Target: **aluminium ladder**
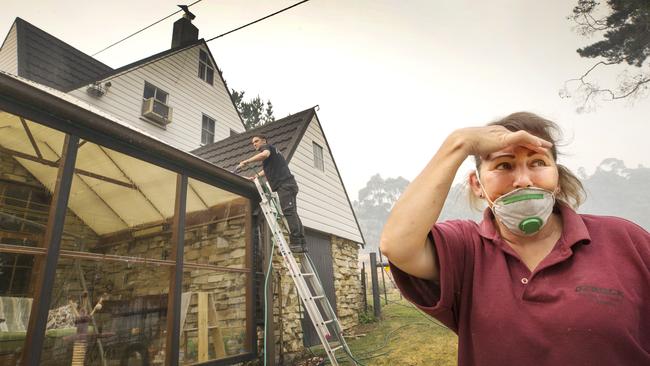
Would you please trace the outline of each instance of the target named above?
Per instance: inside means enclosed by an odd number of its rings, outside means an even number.
[[[302,253],[301,268],[294,257],[286,240],[279,222],[288,230],[286,219],[282,213],[277,193],[272,191],[267,182],[261,183],[256,176],[254,181],[261,198],[260,206],[264,214],[276,244],[279,249],[289,274],[296,286],[300,298],[305,308],[332,365],[339,366],[334,352],[341,349],[356,363],[344,339],[339,321],[325,294],[320,280],[312,262],[307,253]]]

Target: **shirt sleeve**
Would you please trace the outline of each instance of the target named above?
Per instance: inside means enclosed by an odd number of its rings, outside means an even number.
[[[465,281],[472,276],[467,276],[467,271],[473,268],[473,251],[471,247],[477,234],[477,226],[475,222],[454,220],[440,223],[434,225],[429,235],[433,242],[440,274],[439,283],[409,275],[390,262],[390,267],[396,283],[403,295],[411,302],[426,313],[439,320],[456,333],[458,329],[458,317],[460,306],[461,292]]]

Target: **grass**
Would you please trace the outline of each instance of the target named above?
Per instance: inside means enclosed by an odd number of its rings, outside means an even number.
[[[382,320],[367,323],[354,328],[347,333],[354,335],[363,335],[358,337],[347,336],[346,339],[354,357],[364,365],[399,365],[412,366],[421,365],[452,366],[457,365],[457,338],[455,334],[427,315],[422,314],[405,300],[401,299],[397,293],[389,294],[389,302],[387,306],[382,295],[381,302]],[[336,354],[341,365],[354,365],[354,363],[339,350]],[[322,347],[312,347],[314,354],[326,357]]]

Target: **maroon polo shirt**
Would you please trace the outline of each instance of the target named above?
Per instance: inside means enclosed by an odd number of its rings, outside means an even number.
[[[493,224],[493,214],[487,209],[481,223],[455,220],[435,224],[431,232],[437,254],[440,271],[440,284],[409,275],[390,264],[398,286],[407,299],[457,333],[459,340],[458,362],[460,366],[479,365],[501,366],[510,365],[607,365],[650,365],[650,234],[635,224],[619,218],[577,214],[567,206],[559,204],[556,208],[563,219],[563,233],[549,255],[531,272],[507,243],[501,239]]]

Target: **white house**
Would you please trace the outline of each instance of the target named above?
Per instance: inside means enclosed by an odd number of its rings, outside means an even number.
[[[157,54],[116,69],[109,67],[20,18],[16,18],[0,49],[0,70],[28,79],[64,92],[97,108],[180,150],[190,152],[223,168],[230,170],[240,161],[254,153],[250,141],[251,133],[258,132],[267,135],[270,143],[279,147],[287,159],[299,185],[298,212],[306,229],[309,250],[312,254],[329,298],[337,311],[345,329],[358,323],[357,312],[360,306],[357,260],[358,248],[365,242],[315,108],[311,108],[247,132],[233,102],[227,85],[206,42],[198,37],[198,30],[185,16],[174,23],[171,48]],[[284,340],[293,344],[283,347],[290,351],[299,349],[300,330],[286,325]],[[318,342],[314,335],[307,334],[303,342],[309,346]],[[296,298],[284,312],[298,311]]]

